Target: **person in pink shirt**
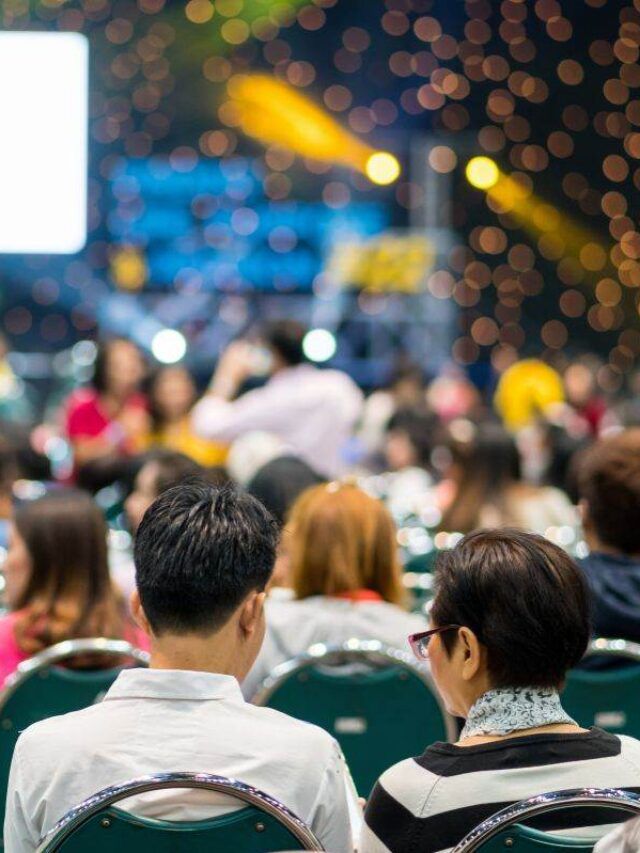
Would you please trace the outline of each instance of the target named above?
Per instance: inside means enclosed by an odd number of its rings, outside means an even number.
[[[89,463],[104,462],[137,453],[147,448],[150,424],[146,396],[139,391],[145,375],[145,364],[139,349],[134,343],[122,338],[114,338],[101,344],[97,355],[92,386],[74,391],[66,404],[65,430],[73,449],[76,470]]]
[[[4,600],[11,611],[0,619],[0,688],[22,661],[56,643],[69,639],[103,637],[127,640],[138,647],[147,648],[147,636],[134,625],[126,603],[112,585],[107,562],[106,525],[100,510],[88,493],[66,489],[18,506],[9,529],[9,548],[3,570],[5,581]]]

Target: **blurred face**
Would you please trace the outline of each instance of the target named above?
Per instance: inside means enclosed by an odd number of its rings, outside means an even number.
[[[25,541],[20,535],[15,525],[11,524],[9,528],[8,551],[3,570],[5,581],[4,602],[10,609],[14,607],[25,590],[30,578],[32,569],[32,560]]]
[[[125,508],[131,531],[135,533],[139,526],[146,511],[157,497],[156,486],[158,470],[155,462],[148,462],[141,468],[136,478],[133,491],[125,502]]]
[[[392,470],[400,470],[416,464],[416,455],[415,450],[408,436],[404,431],[398,430],[390,430],[387,434],[386,439],[385,454],[389,468]]]
[[[136,346],[126,341],[116,341],[110,346],[107,358],[106,373],[106,383],[110,393],[120,399],[125,399],[137,390],[144,377],[144,364],[140,353]]]
[[[589,368],[581,364],[574,364],[567,369],[564,376],[565,387],[568,400],[575,405],[585,405],[593,395],[595,388],[593,375]]]
[[[169,422],[179,421],[189,412],[195,400],[196,393],[194,384],[188,372],[180,368],[170,368],[162,371],[156,380],[153,393],[154,401],[162,417]]]

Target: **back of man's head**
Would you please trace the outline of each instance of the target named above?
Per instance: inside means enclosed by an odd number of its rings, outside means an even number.
[[[295,366],[305,361],[303,342],[307,330],[302,324],[292,320],[277,320],[269,322],[265,325],[262,336],[265,342],[277,355],[284,363],[290,366]]]
[[[165,491],[148,509],[137,532],[135,546],[136,583],[144,612],[154,634],[194,634],[207,635],[218,630],[251,592],[264,589],[273,570],[278,536],[277,524],[258,500],[229,486],[215,488],[202,481],[189,481]]]
[[[597,441],[585,453],[579,466],[578,475],[579,496],[586,504],[586,528],[591,527],[601,544],[625,554],[632,555],[640,554],[640,428],[634,428]]]

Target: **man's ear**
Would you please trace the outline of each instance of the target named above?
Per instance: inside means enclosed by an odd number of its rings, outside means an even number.
[[[246,634],[253,634],[260,626],[264,610],[264,604],[266,597],[266,592],[262,591],[254,591],[248,595],[244,602],[241,606],[238,623],[242,631]]]
[[[133,618],[137,625],[147,634],[151,637],[152,631],[142,605],[138,590],[134,589],[130,596],[130,607]]]
[[[484,652],[482,647],[473,631],[466,627],[459,628],[458,637],[461,644],[464,657],[463,659],[461,675],[465,681],[471,681],[478,673],[481,668]]]

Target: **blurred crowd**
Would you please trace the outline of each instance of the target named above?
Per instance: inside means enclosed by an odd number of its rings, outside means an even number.
[[[415,612],[430,598],[433,558],[474,529],[514,527],[539,533],[580,559],[593,550],[580,476],[594,442],[634,426],[634,379],[614,396],[603,391],[598,382],[602,365],[591,355],[553,366],[534,359],[515,361],[490,386],[479,390],[459,368],[446,368],[438,376],[428,376],[421,366],[401,360],[386,386],[365,395],[343,371],[318,367],[304,358],[305,329],[295,321],[269,322],[250,338],[234,341],[222,354],[206,389],[200,389],[186,365],[153,366],[134,343],[121,337],[103,341],[97,346],[91,381],[74,389],[42,424],[25,423],[9,414],[0,428],[0,546],[5,554],[4,603],[15,612],[35,597],[59,601],[66,578],[73,582],[74,573],[61,567],[57,582],[48,576],[40,592],[11,590],[16,548],[32,536],[28,505],[35,500],[54,530],[39,537],[69,566],[80,560],[78,543],[85,542],[97,588],[109,574],[124,597],[134,588],[132,538],[147,508],[160,494],[181,481],[201,477],[216,485],[232,481],[259,498],[284,529],[272,586],[300,598],[366,587],[395,605],[407,594]],[[290,512],[298,497],[324,482],[338,491],[350,486],[352,496],[340,511],[361,530],[362,546],[386,562],[386,580],[376,581],[373,556],[360,579],[346,578],[358,560],[345,557],[345,565],[313,583],[314,570],[291,534]],[[362,530],[375,519],[379,501],[385,507],[390,527],[378,518],[375,528],[388,531],[386,546]],[[312,512],[322,531],[322,517],[338,511],[335,501],[323,509],[322,489]],[[303,547],[322,553],[322,532],[316,537],[305,527]],[[96,507],[109,543],[104,559],[96,557],[101,536]],[[297,531],[301,530],[304,510],[296,505]],[[11,367],[4,357],[3,376],[11,378]],[[335,555],[325,554],[325,565],[339,563]],[[88,530],[97,531],[93,542],[86,542]]]

